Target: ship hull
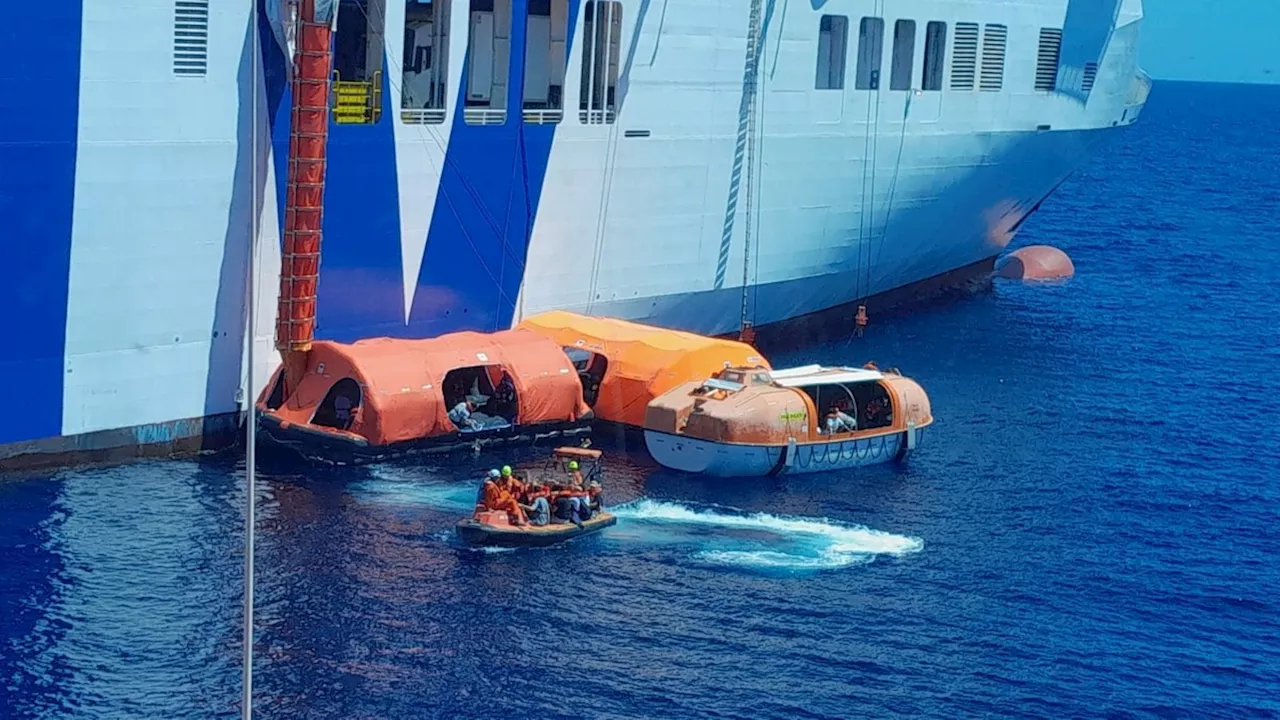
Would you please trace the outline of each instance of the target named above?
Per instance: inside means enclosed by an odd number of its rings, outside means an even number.
[[[467,42],[448,45],[448,105],[436,122],[410,118],[402,42],[406,4],[386,3],[387,29],[376,90],[385,108],[368,123],[330,125],[317,335],[342,342],[372,336],[427,337],[462,329],[495,331],[542,310],[565,309],[708,333],[734,333],[745,319],[764,328],[858,302],[897,297],[990,263],[1044,198],[1139,112],[1146,97],[1133,94],[1140,1],[1116,0],[1112,14],[1082,20],[1076,0],[1037,0],[1015,19],[998,3],[968,6],[919,0],[894,11],[919,19],[916,86],[925,21],[1006,23],[1009,39],[1000,91],[874,91],[856,88],[858,19],[851,20],[848,76],[840,90],[814,90],[819,14],[810,4],[764,2],[758,104],[743,103],[748,17],[696,2],[674,3],[660,14],[623,2],[617,116],[612,123],[588,123],[577,113],[584,2],[569,0],[565,111],[555,124],[512,111],[502,125],[474,125],[463,111]],[[29,29],[0,50],[0,62],[16,67],[44,58],[21,78],[0,80],[11,107],[38,111],[0,114],[0,166],[24,169],[0,180],[0,201],[8,222],[0,250],[0,266],[19,269],[0,289],[0,368],[11,378],[10,412],[0,417],[0,467],[190,451],[235,435],[245,398],[256,396],[278,361],[272,349],[290,109],[287,56],[267,10],[254,27],[246,4],[210,3],[198,73],[169,6],[124,11],[107,0],[23,5],[14,23]],[[1037,34],[1042,27],[1065,27],[1058,92],[1034,92]],[[1090,90],[1082,91],[1071,71],[1094,57]],[[256,259],[258,303],[246,303],[250,255]],[[470,20],[461,10],[453,15],[453,37],[466,39]],[[535,77],[512,51],[512,77]],[[256,352],[251,384],[245,357],[250,340]],[[251,340],[244,331],[251,312],[259,330]],[[511,82],[509,106],[521,103]]]

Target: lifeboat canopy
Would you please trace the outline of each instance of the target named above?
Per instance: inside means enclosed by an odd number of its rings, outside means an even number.
[[[525,318],[517,327],[543,336],[557,343],[572,360],[584,389],[584,399],[593,408],[596,419],[638,427],[644,426],[646,407],[652,399],[683,383],[700,382],[726,367],[745,366],[769,369],[768,361],[756,350],[745,343],[655,327],[616,319],[591,317],[563,311],[553,311]]]
[[[463,332],[426,340],[379,338],[349,344],[325,341],[314,342],[304,373],[292,394],[286,395],[285,368],[278,369],[258,402],[262,426],[271,439],[294,448],[313,459],[337,462],[356,462],[414,449],[444,449],[518,435],[524,430],[561,431],[579,427],[591,418],[574,367],[557,343],[523,329],[487,334]],[[466,412],[450,414],[461,404]]]

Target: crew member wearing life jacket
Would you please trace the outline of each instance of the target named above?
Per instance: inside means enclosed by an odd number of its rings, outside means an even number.
[[[534,526],[546,526],[550,521],[551,516],[549,499],[551,494],[550,489],[542,482],[534,480],[526,484],[520,503],[522,508],[526,513],[529,523]]]
[[[512,523],[518,526],[526,524],[526,517],[512,492],[512,476],[508,473],[485,483],[483,491],[483,504],[487,510],[496,511],[506,511]]]

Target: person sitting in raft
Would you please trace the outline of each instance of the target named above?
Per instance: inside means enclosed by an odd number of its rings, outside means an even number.
[[[830,406],[826,418],[826,430],[827,434],[835,434],[845,432],[853,432],[857,430],[856,420],[852,417],[844,412],[841,404],[837,403]]]
[[[604,504],[601,484],[597,481],[592,480],[587,489],[589,508],[592,514],[598,513],[604,510]]]
[[[512,524],[519,526],[526,524],[526,519],[523,511],[512,493],[512,479],[510,474],[504,476],[500,474],[498,478],[486,482],[483,488],[483,504],[486,509],[492,511],[505,511]]]
[[[551,514],[549,500],[550,490],[544,483],[535,480],[527,484],[520,503],[527,516],[529,523],[534,526],[545,526],[550,522]]]
[[[465,430],[480,430],[482,426],[471,417],[475,409],[474,403],[470,400],[464,400],[453,407],[448,413],[448,417],[460,431]]]
[[[582,516],[580,512],[582,491],[576,490],[570,485],[562,483],[554,483],[550,484],[551,504],[553,508],[552,522],[557,524],[572,523],[581,527],[582,521]]]
[[[485,480],[478,489],[476,502],[477,510],[482,510],[485,504],[486,489],[488,485],[495,483],[500,479],[500,473],[498,469],[494,468],[489,470]]]

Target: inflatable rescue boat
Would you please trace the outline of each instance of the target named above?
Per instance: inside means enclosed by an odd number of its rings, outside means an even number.
[[[517,526],[510,523],[506,511],[484,511],[457,523],[456,530],[462,540],[472,545],[507,547],[540,547],[550,545],[583,535],[594,533],[616,524],[617,518],[606,511],[601,511],[580,524],[565,523],[536,526],[529,525]]]
[[[678,471],[728,477],[744,477],[810,473],[852,468],[902,459],[921,442],[924,429],[933,422],[928,397],[920,385],[894,371],[814,365],[771,371],[763,367],[729,367],[703,381],[683,384],[655,399],[647,407],[644,432],[647,449],[659,464]]]
[[[257,403],[260,426],[266,441],[294,450],[310,460],[334,465],[375,461],[409,452],[439,452],[500,442],[511,442],[587,431],[593,413],[583,400],[583,390],[573,364],[556,342],[526,330],[510,330],[489,334],[462,332],[425,340],[378,338],[348,344],[318,340],[307,355],[305,374],[295,383],[285,383],[285,366],[277,370]],[[285,387],[295,388],[286,397]]]

